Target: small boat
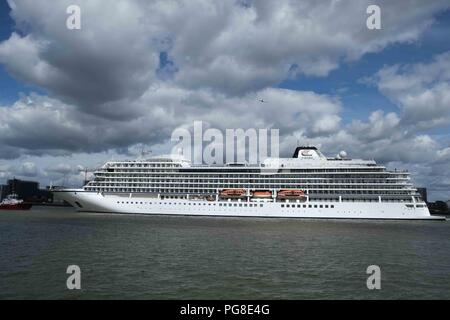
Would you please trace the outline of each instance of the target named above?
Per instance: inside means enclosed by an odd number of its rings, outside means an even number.
[[[290,189],[286,189],[284,190],[280,190],[277,195],[277,198],[280,199],[304,199],[306,198],[305,194],[303,190]]]
[[[18,198],[17,194],[10,194],[1,202],[0,203],[0,210],[29,210],[32,206],[32,204],[28,203],[26,203],[22,200],[18,199]]]
[[[220,197],[223,198],[244,198],[246,195],[246,190],[244,189],[223,189],[219,194]]]
[[[268,190],[257,190],[252,192],[252,197],[255,198],[271,198],[272,196],[272,192]]]

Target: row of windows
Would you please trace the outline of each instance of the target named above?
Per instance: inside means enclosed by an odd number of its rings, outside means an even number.
[[[229,203],[216,203],[194,202],[172,203],[170,202],[154,202],[154,204],[165,205],[188,205],[197,206],[195,205],[202,206],[210,205],[216,206],[216,205],[220,206],[239,207],[263,207],[263,203],[235,203],[237,202]],[[128,201],[117,201],[118,204],[142,204],[144,205],[153,204],[153,202],[142,202],[136,201],[138,202]]]
[[[202,184],[182,183],[188,188],[216,188],[220,189],[225,188],[248,188],[263,189],[267,188],[276,189],[281,189],[291,187],[305,189],[315,189],[334,190],[338,188],[349,189],[375,189],[379,190],[382,189],[386,190],[391,189],[404,189],[413,186],[402,184],[360,184],[356,185],[336,184],[323,184],[319,185],[315,184],[307,184],[294,182],[289,184],[251,184],[247,183],[237,184],[216,184],[216,185],[209,183]],[[93,182],[87,186],[111,187],[152,188],[179,187],[179,184],[163,183],[156,184],[138,183],[121,183],[99,182]]]
[[[103,192],[111,192],[134,193],[168,193],[191,194],[205,194],[214,195],[217,193],[217,189],[199,189],[195,187],[183,189],[169,188],[142,188],[136,187],[128,188],[106,187],[96,187],[89,186],[84,188],[86,191]],[[343,195],[347,194],[360,195],[376,195],[374,196],[383,195],[410,195],[415,194],[415,189],[410,188],[400,189],[341,189],[320,189],[310,188],[306,189],[299,186],[295,186],[305,190],[308,194],[331,195]]]
[[[264,168],[259,167],[247,168],[238,167],[240,168],[226,167],[206,167],[198,168],[200,167],[181,168],[181,164],[165,164],[147,165],[125,164],[121,165],[111,164],[102,170],[114,169],[116,171],[128,172],[132,171],[139,172],[152,172],[153,169],[165,168],[164,170],[178,169],[180,172],[195,173],[208,173],[213,172],[221,173],[221,171],[225,171],[225,173],[252,173],[259,172],[262,170],[272,170],[270,167]],[[328,172],[332,173],[337,172],[385,172],[385,167],[377,167],[365,168],[361,167],[359,168],[329,168],[307,169],[298,169],[294,168],[284,169],[277,169],[283,171],[299,173],[315,173]],[[396,172],[403,173],[403,171],[394,171]],[[150,169],[144,169],[146,168],[152,168]]]
[[[310,205],[302,204],[304,205],[296,204],[281,204],[281,207],[292,208],[302,208],[300,207],[307,208],[334,208],[334,205],[326,205],[328,204],[322,205],[314,205],[308,204]]]
[[[98,178],[90,182],[90,184],[145,184],[158,185],[177,184],[181,183],[191,185],[195,184],[198,185],[215,185],[219,184],[224,185],[234,184],[245,185],[263,184],[272,185],[290,185],[294,184],[309,185],[315,185],[338,186],[346,184],[347,185],[357,186],[362,185],[393,185],[398,186],[411,185],[405,180],[389,180],[385,179],[379,180],[371,180],[367,179],[363,180],[318,180],[320,179],[312,180],[304,180],[300,179],[292,180],[262,180],[256,181],[250,180],[231,180],[227,181],[215,180],[187,180],[155,179],[122,179]]]
[[[177,163],[169,163],[171,162],[165,163],[158,163],[154,162],[156,163],[111,163],[107,165],[107,169],[112,168],[119,168],[117,169],[126,168],[153,168],[157,167],[161,168],[176,167],[181,167],[181,165]]]
[[[196,178],[186,179],[179,178],[175,179],[169,177],[161,178],[125,178],[119,177],[115,178],[111,177],[98,177],[92,182],[113,183],[178,183],[186,183],[190,184],[194,183],[207,184],[231,184],[229,183],[250,184],[260,183],[269,184],[289,184],[293,183],[314,184],[324,184],[328,185],[345,184],[359,185],[362,184],[387,184],[400,185],[405,184],[410,180],[392,179],[368,179],[364,178],[352,179],[324,179],[320,178],[308,179],[299,178],[293,179],[236,179],[200,179]]]
[[[224,203],[217,203],[185,202],[181,203],[161,202],[156,202],[153,204],[165,205],[182,205],[186,206],[190,205],[194,206],[198,205],[199,206],[204,206],[209,205],[207,206],[234,207],[263,207],[264,203],[235,203],[237,202],[231,203],[232,202]],[[334,205],[329,205],[327,204],[323,205],[289,204],[281,204],[281,208],[334,208]],[[129,201],[117,201],[117,204],[135,204],[148,205],[148,204],[152,205],[154,202],[143,202],[135,201],[137,202]]]
[[[169,177],[186,179],[193,178],[212,178],[227,179],[231,178],[240,179],[257,179],[261,178],[261,173],[257,172],[250,174],[223,173],[217,172],[204,174],[180,172],[176,170],[159,171],[149,170],[141,170],[139,171],[129,171],[131,172],[123,171],[112,171],[96,172],[96,176],[117,177],[156,177],[165,178]],[[336,178],[359,178],[357,177],[366,178],[378,178],[395,177],[406,178],[410,175],[406,173],[401,174],[390,172],[355,172],[348,174],[344,171],[343,171],[332,174],[322,174],[324,173],[308,174],[277,173],[273,173],[273,177],[267,177],[270,178]],[[147,173],[143,175],[142,173]]]

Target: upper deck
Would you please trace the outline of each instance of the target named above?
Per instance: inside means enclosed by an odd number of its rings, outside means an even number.
[[[267,158],[260,163],[254,164],[248,164],[242,161],[237,163],[217,164],[210,165],[202,164],[192,164],[190,160],[186,159],[181,156],[175,155],[159,156],[148,159],[107,162],[100,171],[104,172],[104,169],[121,169],[125,170],[134,169],[165,169],[169,170],[177,167],[181,171],[206,171],[211,172],[215,170],[220,172],[227,171],[234,172],[245,171],[245,172],[269,169],[339,169],[354,168],[368,169],[374,171],[385,170],[384,166],[377,165],[374,160],[352,159],[345,157],[326,158],[316,147],[298,147],[294,153],[293,158]]]

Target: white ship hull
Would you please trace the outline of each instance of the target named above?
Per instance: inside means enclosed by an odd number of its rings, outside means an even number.
[[[56,191],[55,196],[68,202],[80,211],[93,212],[131,214],[162,215],[222,216],[237,217],[303,218],[326,219],[383,219],[406,220],[443,220],[443,217],[431,216],[427,207],[424,203],[409,204],[401,203],[373,202],[316,202],[312,201],[302,202],[292,201],[288,202],[236,201],[214,201],[179,199],[164,199],[136,194],[126,195],[105,194],[72,189]]]

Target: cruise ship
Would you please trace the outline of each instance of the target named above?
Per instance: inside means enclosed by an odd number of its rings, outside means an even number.
[[[390,171],[373,160],[349,159],[344,152],[335,157],[325,157],[315,146],[296,147],[292,158],[268,158],[255,166],[244,163],[229,163],[221,165],[196,165],[179,155],[162,156],[125,161],[110,161],[94,172],[94,178],[79,189],[54,189],[55,196],[68,202],[80,211],[131,214],[212,216],[335,219],[379,219],[440,220],[444,218],[430,215],[428,208],[411,182],[408,171]]]

